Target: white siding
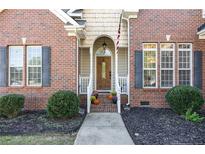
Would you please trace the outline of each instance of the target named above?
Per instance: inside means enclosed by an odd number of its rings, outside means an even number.
[[[89,52],[89,48],[81,48],[80,51],[80,75],[83,76],[89,76],[90,70],[90,57],[89,53],[90,54]]]
[[[122,10],[118,10],[94,9],[84,9],[83,12],[83,17],[86,21],[86,26],[85,31],[86,29],[86,39],[81,41],[81,46],[92,46],[97,37],[98,37],[102,35],[106,35],[110,36],[116,43],[116,39],[118,31],[120,18],[120,14]],[[127,22],[123,20],[121,26],[122,26],[121,29],[120,46],[125,47],[127,47],[128,43],[127,42]]]
[[[118,54],[119,52],[118,57],[118,72],[119,76],[127,76],[128,72],[128,53],[127,48],[120,48]]]

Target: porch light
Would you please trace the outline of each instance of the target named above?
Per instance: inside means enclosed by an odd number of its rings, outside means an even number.
[[[105,37],[104,39],[104,43],[102,45],[104,52],[106,50],[107,46],[107,44],[105,42]]]

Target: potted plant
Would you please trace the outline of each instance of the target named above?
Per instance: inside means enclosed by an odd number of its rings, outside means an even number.
[[[93,91],[92,96],[93,96],[97,97],[95,98],[98,99],[98,94],[99,96],[98,91],[94,90],[96,91]]]
[[[112,96],[116,96],[117,94],[117,92],[115,91],[113,91],[111,92]]]
[[[112,100],[113,96],[116,96],[117,94],[117,92],[115,91],[113,91],[106,97],[110,100]]]
[[[96,99],[96,97],[95,96],[91,96],[91,98],[90,98],[92,105]]]
[[[112,96],[112,100],[113,104],[117,104],[117,96]]]
[[[108,96],[107,94],[107,99],[112,100],[112,96],[111,92]]]
[[[100,100],[98,99],[96,99],[93,104],[95,105],[99,105],[100,104]]]

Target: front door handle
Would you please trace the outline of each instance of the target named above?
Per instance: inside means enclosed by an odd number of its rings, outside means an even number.
[[[111,72],[110,70],[109,74],[110,80],[111,78]]]

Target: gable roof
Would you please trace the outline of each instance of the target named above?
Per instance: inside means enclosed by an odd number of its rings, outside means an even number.
[[[203,24],[199,27],[198,27],[197,31],[199,32],[203,30],[205,30],[205,23]]]
[[[66,24],[64,25],[68,25],[76,27],[84,27],[86,22],[86,20],[82,19],[82,11],[84,10],[80,9],[51,9],[50,11],[53,13],[61,20]]]

